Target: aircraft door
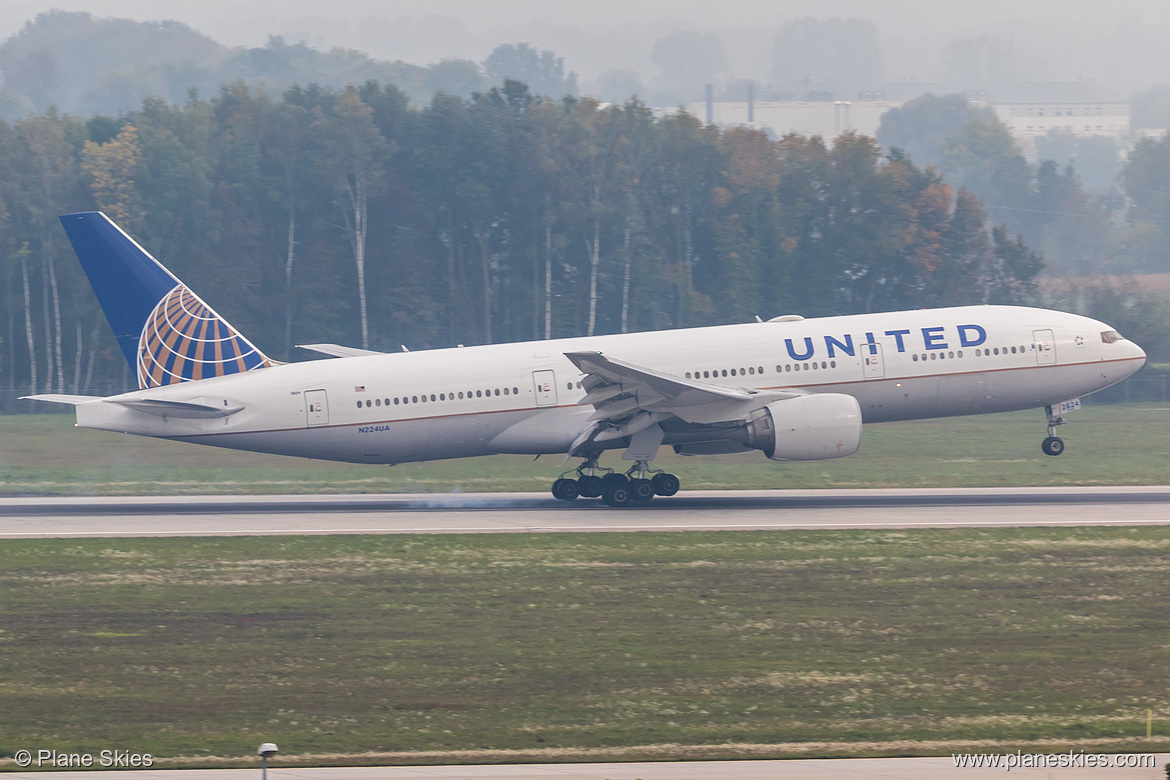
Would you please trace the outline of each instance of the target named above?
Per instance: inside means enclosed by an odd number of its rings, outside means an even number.
[[[329,421],[329,414],[326,391],[322,389],[305,391],[304,396],[306,415],[306,423],[308,427],[327,425]]]
[[[866,343],[860,345],[864,363],[864,379],[868,380],[875,379],[884,378],[884,364],[881,344],[875,343]]]
[[[533,377],[536,401],[537,407],[554,406],[557,402],[557,395],[555,375],[554,371],[550,370],[542,370],[533,372]]]
[[[1033,333],[1034,346],[1036,350],[1037,362],[1038,365],[1051,365],[1056,363],[1056,352],[1053,331],[1049,329],[1035,330]]]

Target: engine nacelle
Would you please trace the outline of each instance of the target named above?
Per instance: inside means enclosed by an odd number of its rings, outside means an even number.
[[[793,461],[827,459],[851,455],[859,449],[862,425],[861,410],[855,398],[847,394],[827,393],[801,396],[773,402],[753,413],[745,428],[747,446],[764,452],[769,459],[780,461]]]

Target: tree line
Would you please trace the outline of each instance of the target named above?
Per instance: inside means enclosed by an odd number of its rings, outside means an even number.
[[[74,117],[50,111],[0,126],[0,295],[3,307],[0,378],[11,391],[102,392],[127,386],[131,378],[57,220],[59,213],[101,209],[273,358],[298,359],[296,343],[331,341],[386,351],[715,324],[790,313],[812,316],[953,304],[1028,302],[1043,261],[1023,239],[991,224],[979,198],[896,151],[884,156],[874,139],[851,133],[827,140],[712,127],[683,112],[656,116],[638,100],[612,106],[589,99],[536,97],[519,81],[465,98],[441,94],[419,109],[394,86],[294,87],[276,99],[236,82],[208,101],[193,93],[180,105],[150,98],[125,116]]]

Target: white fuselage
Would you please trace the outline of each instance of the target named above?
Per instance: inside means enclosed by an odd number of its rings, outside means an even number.
[[[582,405],[581,372],[563,355],[567,352],[593,351],[652,370],[713,385],[759,390],[796,389],[810,393],[843,393],[856,397],[866,422],[999,412],[1044,406],[1092,393],[1128,377],[1146,361],[1144,352],[1127,340],[1105,340],[1108,325],[1085,317],[1035,308],[977,306],[746,324],[333,359],[275,366],[238,374],[129,393],[116,398],[164,399],[244,409],[223,418],[191,419],[162,416],[97,400],[76,407],[80,426],[249,450],[351,462],[392,463],[507,453],[566,453],[594,410]],[[664,424],[666,445],[696,440],[695,434]]]

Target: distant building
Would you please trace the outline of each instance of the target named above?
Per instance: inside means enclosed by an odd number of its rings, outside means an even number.
[[[881,115],[900,104],[886,101],[763,101],[751,103],[744,101],[712,102],[710,122],[725,127],[743,126],[767,131],[779,136],[794,133],[807,136],[818,135],[829,140],[849,130],[871,136],[876,135]],[[698,102],[686,105],[686,111],[708,122],[707,103]]]
[[[1034,140],[1060,130],[1079,137],[1106,136],[1123,142],[1131,136],[1130,108],[1128,102],[1105,88],[1090,82],[1011,84],[989,86],[974,102],[986,104],[1010,130],[1026,151],[1034,151]]]
[[[702,120],[726,127],[743,126],[768,131],[778,136],[790,133],[821,136],[830,139],[848,130],[876,136],[883,113],[923,94],[963,94],[974,104],[987,106],[1008,127],[1027,155],[1035,155],[1035,139],[1057,130],[1080,136],[1107,136],[1123,142],[1132,137],[1129,102],[1094,82],[991,84],[898,82],[894,83],[817,85],[816,91],[809,91],[809,85],[788,85],[759,91],[763,98],[803,96],[809,99],[755,99],[755,86],[736,85],[727,89],[718,101],[713,98],[713,90],[708,89],[708,100],[686,104],[685,109]],[[741,92],[743,99],[727,99],[730,92]]]

